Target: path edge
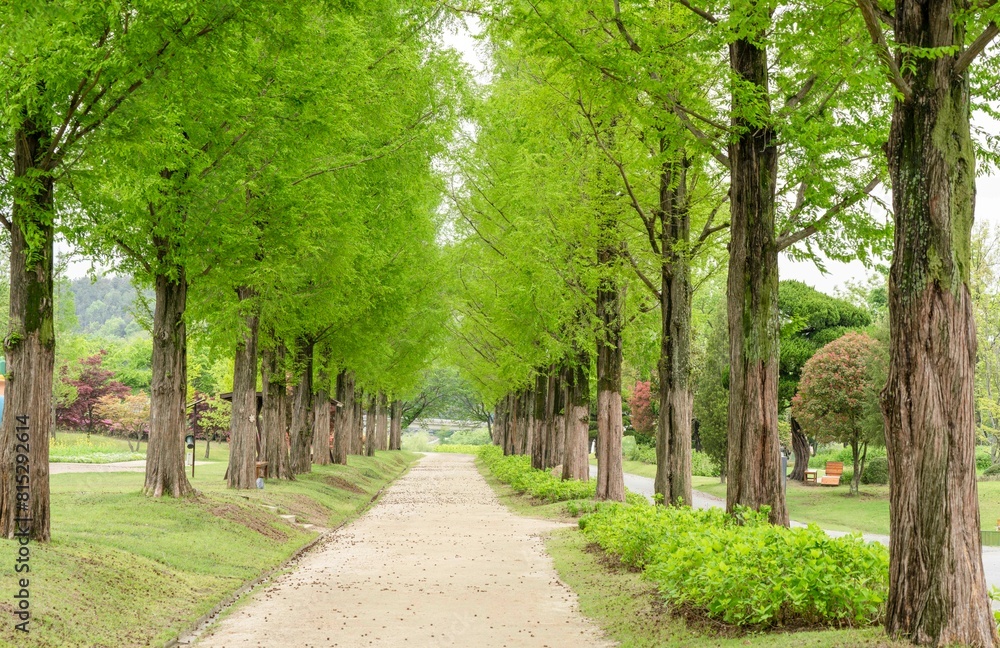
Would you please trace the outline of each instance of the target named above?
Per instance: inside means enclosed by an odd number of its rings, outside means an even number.
[[[334,534],[355,521],[370,510],[386,489],[390,487],[409,472],[413,465],[419,462],[419,459],[406,466],[408,467],[389,483],[379,489],[364,506],[358,508],[356,514],[345,520],[335,527],[324,531],[315,538],[298,549],[285,561],[251,580],[246,582],[200,617],[184,631],[163,644],[163,648],[173,648],[184,645],[192,645],[217,618],[237,603],[240,599],[292,566],[306,554],[324,542],[333,539]]]

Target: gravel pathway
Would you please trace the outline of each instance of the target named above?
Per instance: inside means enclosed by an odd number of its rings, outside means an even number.
[[[598,628],[578,612],[575,594],[559,580],[539,536],[564,525],[515,515],[500,502],[477,470],[470,455],[429,454],[389,488],[379,502],[361,518],[334,534],[332,540],[305,556],[293,571],[280,577],[231,614],[197,644],[204,647],[419,646],[588,648],[614,645],[603,639]]]

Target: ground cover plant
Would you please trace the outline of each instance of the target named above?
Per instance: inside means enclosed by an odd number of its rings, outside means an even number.
[[[606,504],[580,519],[580,526],[587,538],[628,566],[642,570],[669,605],[692,610],[731,625],[759,629],[806,626],[855,627],[879,624],[883,620],[888,592],[888,551],[883,545],[863,542],[857,535],[834,539],[815,526],[793,529],[767,524],[766,512],[741,511],[733,517],[719,509],[699,510],[684,508]]]

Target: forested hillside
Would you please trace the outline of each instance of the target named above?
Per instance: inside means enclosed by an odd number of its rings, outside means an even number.
[[[69,285],[72,292],[77,320],[77,331],[81,333],[92,334],[107,338],[123,338],[143,330],[143,326],[136,319],[137,312],[143,312],[144,304],[137,301],[138,293],[128,277],[111,275],[98,278],[93,281],[87,277],[71,280]],[[151,298],[152,294],[146,294],[147,298]]]

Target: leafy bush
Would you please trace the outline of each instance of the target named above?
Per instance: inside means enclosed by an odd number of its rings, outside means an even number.
[[[992,458],[988,450],[980,448],[976,450],[975,458],[977,471],[985,471],[993,465]]]
[[[522,455],[504,455],[502,449],[496,446],[479,446],[478,456],[497,479],[509,485],[518,493],[526,493],[532,497],[550,502],[589,498],[594,498],[596,491],[596,480],[584,481],[569,480],[564,481],[554,476],[548,471],[531,468],[530,457]]]
[[[888,484],[889,479],[888,466],[888,461],[886,457],[874,457],[868,459],[861,477],[861,482],[865,484],[876,484],[883,485]]]
[[[422,431],[418,431],[413,433],[406,433],[401,435],[401,444],[402,450],[413,452],[430,452],[433,446],[430,435],[426,432]]]
[[[991,465],[983,471],[983,477],[989,477],[996,476],[1000,475],[1000,463]]]
[[[634,436],[627,436],[623,438],[622,448],[623,446],[623,457],[628,460],[656,465],[656,455],[654,447],[638,443]]]
[[[463,430],[457,431],[441,441],[443,444],[454,445],[479,446],[490,444],[492,440],[489,432],[487,428],[472,430]]]
[[[718,477],[720,474],[720,468],[708,455],[702,452],[692,451],[692,475],[710,477]]]
[[[684,508],[604,504],[578,522],[587,537],[628,566],[642,569],[646,578],[653,581],[668,604],[692,608],[721,621],[738,626],[761,629],[779,626],[815,625],[840,626],[875,625],[883,619],[888,591],[888,549],[875,543],[867,544],[857,535],[833,539],[816,526],[792,529],[768,524],[766,514],[743,510],[736,517],[727,515],[721,509],[699,510]]]
[[[437,444],[431,445],[429,451],[439,453],[450,453],[469,454],[476,455],[483,446],[482,444],[472,445],[448,444],[439,443]]]

